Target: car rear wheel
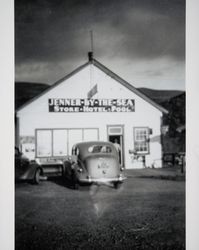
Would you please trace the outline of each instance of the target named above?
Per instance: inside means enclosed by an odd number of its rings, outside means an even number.
[[[115,182],[114,184],[114,188],[117,189],[119,189],[121,187],[122,183],[118,182]]]
[[[35,174],[34,179],[34,184],[39,184],[40,183],[41,169],[38,168],[38,170],[37,168]]]

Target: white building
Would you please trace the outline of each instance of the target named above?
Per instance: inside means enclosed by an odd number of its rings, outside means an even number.
[[[95,140],[112,141],[117,139],[121,147],[121,162],[125,168],[162,167],[161,122],[163,112],[167,113],[167,111],[140,92],[130,84],[111,71],[92,57],[91,51],[89,54],[89,61],[62,79],[57,82],[43,93],[21,107],[17,111],[18,136],[20,146],[24,154],[31,159],[42,157],[61,158],[71,154],[71,149],[74,144],[81,141]]]

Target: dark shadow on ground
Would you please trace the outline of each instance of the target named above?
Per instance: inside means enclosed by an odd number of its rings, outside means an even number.
[[[69,189],[75,189],[74,187],[74,183],[70,180],[66,178],[62,177],[48,177],[48,180],[46,181],[50,181],[60,186],[65,187]],[[88,191],[92,188],[91,187],[95,186],[102,187],[100,186],[105,186],[112,189],[115,189],[113,185],[114,184],[108,183],[102,183],[98,184],[100,183],[86,184],[82,183],[78,185],[78,189],[76,190],[83,190]]]
[[[148,175],[150,176],[139,176],[136,178],[147,178],[160,179],[165,180],[180,181],[185,181],[185,176],[163,176],[165,175],[156,176],[150,175],[152,176]]]
[[[74,182],[73,184],[72,180],[70,180],[64,177],[48,177],[48,181],[54,182],[56,184],[60,186],[67,187],[65,188],[71,189],[75,189],[74,186]],[[78,189],[84,190],[88,190],[90,189],[90,185],[82,184],[80,184]]]

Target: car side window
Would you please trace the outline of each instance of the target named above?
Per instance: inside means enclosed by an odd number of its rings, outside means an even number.
[[[79,154],[79,150],[75,145],[72,149],[72,155],[78,156]]]

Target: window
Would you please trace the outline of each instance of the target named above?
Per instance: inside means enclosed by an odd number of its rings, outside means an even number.
[[[63,156],[67,155],[67,149],[68,151],[67,142],[67,130],[61,129],[57,129],[59,130],[53,130],[53,135],[52,133],[53,139],[53,156]]]
[[[73,146],[72,151],[72,155],[77,156],[79,155],[79,149],[75,146],[77,145]]]
[[[59,128],[61,129],[36,129],[36,157],[63,157],[71,154],[71,152],[73,145],[79,142],[91,140],[98,140],[99,138],[99,132],[97,128],[91,128],[67,129],[63,129]]]
[[[93,145],[89,147],[88,150],[89,153],[111,153],[112,151],[110,147],[105,145]]]
[[[69,149],[68,153],[71,154],[72,150],[72,148],[74,145],[75,144],[79,142],[82,142],[83,140],[83,130],[81,129],[69,129],[68,132],[68,149]]]
[[[122,135],[123,134],[122,127],[120,126],[109,126],[108,129],[108,134],[111,135]]]
[[[149,129],[147,128],[140,128],[136,127],[135,129],[134,127],[134,148],[137,153],[142,154],[148,154],[149,152]]]
[[[37,152],[36,152],[38,157],[48,157],[52,156],[52,131],[50,130],[37,130]]]

